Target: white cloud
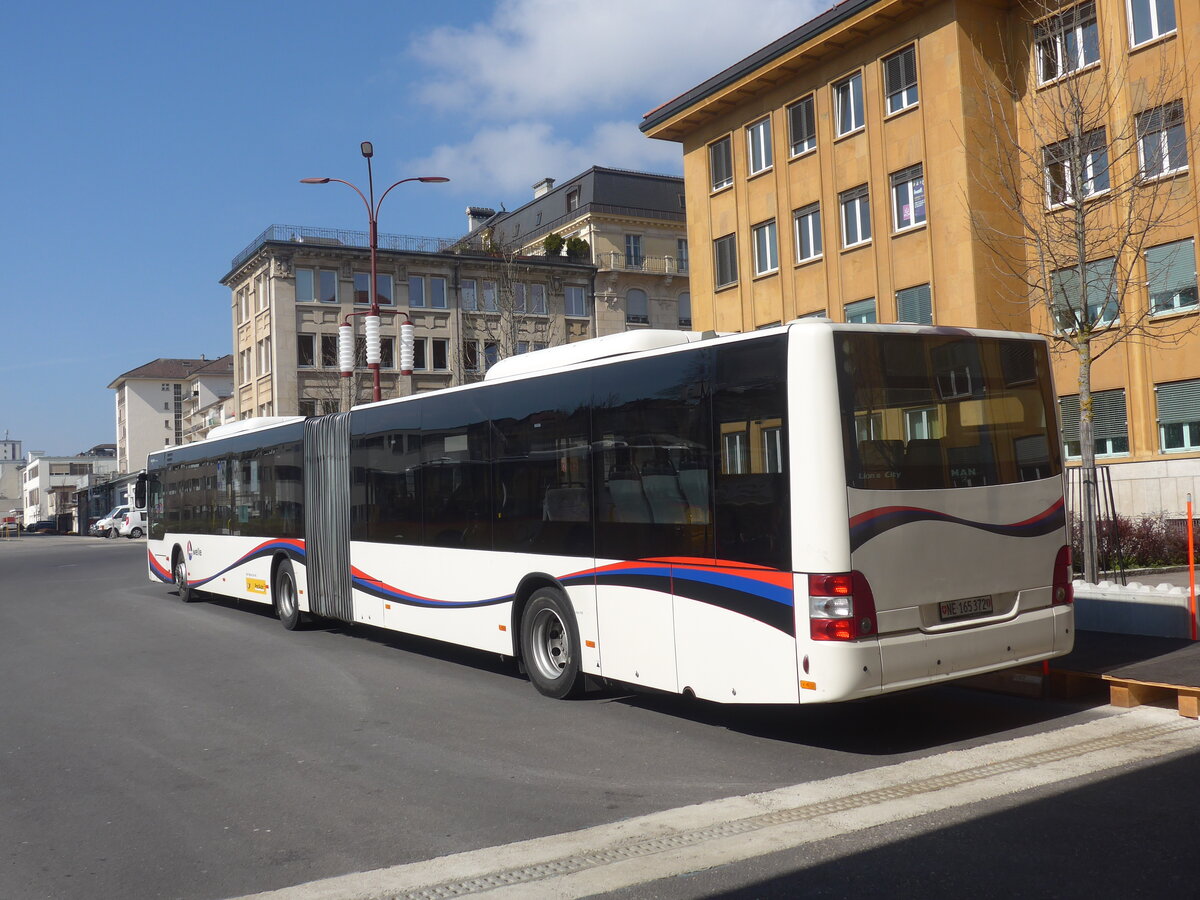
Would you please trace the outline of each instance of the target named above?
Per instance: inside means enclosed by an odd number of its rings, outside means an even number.
[[[431,79],[416,89],[420,99],[442,109],[463,111],[483,119],[502,120],[551,115],[585,116],[624,108],[634,101],[650,104],[639,112],[659,105],[801,25],[830,4],[825,0],[616,0],[601,4],[564,3],[560,0],[505,0],[497,5],[491,19],[468,28],[442,27],[415,37],[410,51],[433,72]]]
[[[427,156],[405,163],[413,170],[446,175],[472,203],[525,202],[532,184],[547,176],[562,180],[597,165],[665,173],[681,172],[681,149],[677,143],[649,140],[637,129],[643,115],[796,28],[830,5],[831,0],[611,0],[604,4],[583,4],[560,0],[500,0],[489,19],[469,27],[441,27],[415,36],[409,50],[430,75],[410,88],[415,96],[469,136],[438,145]]]
[[[522,121],[505,126],[483,127],[464,143],[439,145],[428,156],[411,162],[412,170],[449,176],[457,191],[473,195],[472,201],[490,206],[515,196],[522,202],[533,197],[529,191],[533,183],[547,176],[560,180],[574,176],[594,165],[612,166],[661,173],[678,173],[681,168],[681,152],[678,144],[649,140],[631,122],[605,122],[597,125],[576,141],[557,134],[553,126],[543,121]]]

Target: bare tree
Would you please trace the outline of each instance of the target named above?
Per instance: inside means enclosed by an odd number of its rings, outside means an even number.
[[[1153,64],[1141,57],[1135,74],[1118,29],[1098,30],[1093,4],[1064,5],[1053,0],[1027,0],[1011,13],[1028,38],[1009,44],[1001,33],[1002,60],[981,61],[977,72],[982,106],[978,132],[977,189],[996,194],[1001,203],[990,209],[972,209],[973,229],[1012,289],[1002,302],[1025,304],[1033,329],[1044,331],[1057,352],[1075,355],[1078,363],[1084,578],[1096,581],[1095,451],[1093,421],[1092,368],[1096,361],[1123,343],[1173,345],[1194,326],[1194,318],[1162,317],[1166,300],[1145,301],[1145,251],[1178,238],[1171,229],[1194,216],[1195,195],[1189,180],[1172,177],[1186,162],[1187,145],[1195,136],[1185,134],[1182,99],[1188,91],[1187,72],[1176,47],[1159,47]]]
[[[559,316],[551,315],[550,302],[551,286],[541,267],[528,262],[515,241],[506,241],[496,228],[487,228],[482,235],[482,251],[491,261],[479,267],[475,310],[464,310],[462,327],[463,347],[455,348],[463,381],[481,377],[486,368],[495,362],[521,352],[560,342]]]

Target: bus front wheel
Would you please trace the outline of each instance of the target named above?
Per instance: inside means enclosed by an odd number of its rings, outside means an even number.
[[[581,692],[583,681],[580,665],[581,650],[575,618],[567,600],[559,591],[543,587],[534,593],[525,609],[521,622],[521,647],[524,664],[531,681],[540,694],[556,699],[565,699],[578,696]]]
[[[186,603],[194,602],[198,597],[198,592],[190,586],[188,579],[187,568],[183,553],[177,550],[174,559],[173,572],[174,580],[178,590],[178,595],[181,600]]]
[[[303,615],[299,609],[296,581],[290,560],[282,560],[278,565],[272,584],[273,601],[279,620],[288,631],[297,630],[303,623]]]

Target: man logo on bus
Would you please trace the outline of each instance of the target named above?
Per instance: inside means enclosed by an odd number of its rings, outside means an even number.
[[[190,562],[193,557],[193,550],[192,545],[189,540],[186,547],[187,557]]]

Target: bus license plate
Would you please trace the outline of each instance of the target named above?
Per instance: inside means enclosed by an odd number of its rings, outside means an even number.
[[[945,621],[985,615],[993,613],[993,604],[991,596],[967,598],[940,602],[939,607],[940,620]]]

